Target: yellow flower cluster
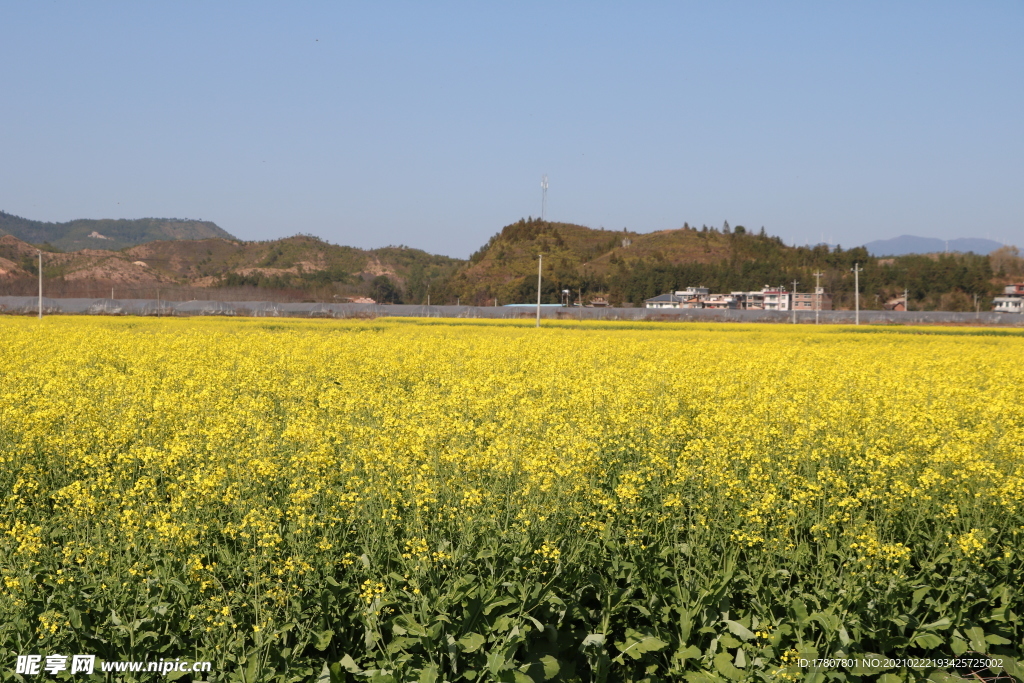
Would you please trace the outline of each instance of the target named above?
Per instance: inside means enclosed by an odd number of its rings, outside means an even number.
[[[36,583],[72,593],[88,582],[123,596],[159,580],[161,600],[186,590],[196,629],[233,628],[241,614],[265,629],[318,577],[344,570],[364,572],[361,595],[368,604],[384,594],[387,570],[410,575],[457,571],[462,552],[485,557],[487,538],[521,538],[523,564],[571,562],[573,548],[618,528],[625,543],[642,551],[653,533],[681,533],[693,544],[721,529],[748,552],[791,553],[810,543],[831,543],[847,554],[851,571],[893,571],[913,553],[917,529],[941,519],[943,547],[966,562],[996,562],[1020,528],[1024,489],[1024,340],[1020,335],[796,326],[632,325],[568,323],[538,329],[510,323],[419,321],[144,320],[81,318],[28,319],[0,317],[0,485],[5,501],[0,523],[0,614],[27,611]],[[42,633],[56,634],[65,617],[50,612],[36,620]]]

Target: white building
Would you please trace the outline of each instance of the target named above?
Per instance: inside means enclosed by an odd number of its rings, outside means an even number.
[[[770,287],[766,285],[761,291],[763,298],[763,306],[764,310],[769,310],[786,311],[791,309],[791,297],[784,287]]]
[[[1004,287],[1004,296],[994,298],[994,306],[993,310],[997,312],[1024,313],[1024,284],[1011,284]]]
[[[702,308],[704,299],[708,296],[709,289],[704,287],[689,287],[684,290],[673,291],[645,300],[645,308],[654,309],[677,308]]]
[[[741,299],[734,294],[709,294],[704,301],[704,307],[710,309],[738,309],[742,308]]]

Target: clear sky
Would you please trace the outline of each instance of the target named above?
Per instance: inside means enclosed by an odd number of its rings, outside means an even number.
[[[362,248],[397,243],[464,258],[508,222],[540,213],[542,173],[549,175],[548,219],[644,232],[696,224],[762,226],[788,243],[825,240],[850,246],[906,233],[940,238],[983,237],[1024,245],[1024,2],[634,2],[373,2],[355,3],[169,2],[81,3],[0,1],[0,210],[35,219],[175,217],[210,219],[242,239],[269,239],[303,232]]]

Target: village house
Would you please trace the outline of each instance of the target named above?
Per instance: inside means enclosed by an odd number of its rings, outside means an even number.
[[[706,287],[689,287],[685,290],[673,291],[645,300],[645,307],[654,309],[669,308],[677,309],[698,308],[740,310],[775,310],[779,311],[798,310],[832,310],[832,296],[819,286],[813,293],[790,293],[783,287],[771,287],[766,285],[759,291],[734,291],[727,294],[711,294]]]
[[[1004,287],[1004,295],[999,297],[995,297],[993,301],[994,305],[993,310],[999,312],[1024,313],[1024,284],[1011,284]]]
[[[770,287],[766,285],[762,290],[764,301],[764,310],[770,310],[783,311],[790,310],[790,296],[785,287]]]
[[[810,311],[817,310],[832,310],[832,298],[830,294],[826,293],[822,287],[817,287],[813,293],[792,293],[792,302],[793,310],[806,310]]]
[[[704,308],[730,310],[741,308],[740,300],[733,294],[709,294],[704,300]]]
[[[888,311],[905,312],[907,309],[906,301],[904,297],[896,297],[883,304],[883,309]]]
[[[676,308],[703,308],[703,304],[704,298],[709,294],[709,289],[705,287],[689,287],[684,290],[668,292],[648,299],[644,302],[645,308],[653,309]]]
[[[739,308],[746,310],[764,310],[764,294],[760,291],[755,292],[731,292],[732,296],[736,299],[739,304]]]

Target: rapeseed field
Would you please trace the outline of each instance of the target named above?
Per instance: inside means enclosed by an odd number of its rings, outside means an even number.
[[[1024,610],[1024,339],[1018,334],[963,330],[792,326],[563,324],[546,327],[463,321],[386,321],[170,320],[0,317],[0,680],[33,680],[14,672],[18,654],[91,653],[103,660],[211,660],[210,681],[607,681],[954,680],[943,660],[969,652],[996,658],[1020,677]],[[126,674],[117,680],[154,680],[154,674]]]

